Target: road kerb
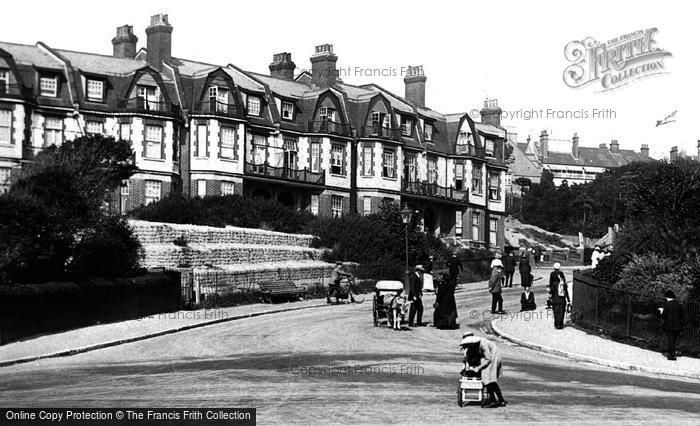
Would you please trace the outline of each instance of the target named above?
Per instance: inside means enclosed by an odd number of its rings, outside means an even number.
[[[575,353],[532,343],[505,333],[496,326],[496,321],[491,320],[491,327],[495,334],[505,339],[524,347],[576,360],[601,365],[612,368],[631,371],[637,371],[655,374],[695,379],[700,380],[700,373],[683,371],[674,371],[664,370],[652,367],[637,365],[604,359],[583,355]]]
[[[260,312],[256,312],[202,322],[146,334],[82,347],[53,353],[4,361],[0,361],[0,368],[20,364],[32,362],[44,359],[70,356],[105,348],[125,344],[189,330],[236,320],[251,318],[265,315],[317,308],[329,306],[326,304],[315,305],[289,308],[274,310],[268,310]]]

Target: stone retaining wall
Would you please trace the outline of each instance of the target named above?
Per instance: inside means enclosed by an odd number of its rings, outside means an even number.
[[[176,224],[130,220],[129,222],[139,240],[143,245],[152,244],[172,244],[175,239],[182,238],[189,244],[241,244],[276,245],[310,247],[314,236],[303,234],[291,234],[248,228],[230,227],[220,228],[204,226]]]

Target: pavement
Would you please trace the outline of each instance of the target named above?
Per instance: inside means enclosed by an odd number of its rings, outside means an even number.
[[[691,378],[700,380],[700,358],[679,357],[676,361],[670,361],[661,353],[613,341],[587,332],[572,326],[567,314],[564,329],[558,330],[554,328],[554,318],[551,310],[541,308],[530,312],[509,312],[493,319],[491,325],[494,332],[498,335],[517,344],[539,351],[614,368],[649,373]],[[538,300],[540,304],[545,300]]]

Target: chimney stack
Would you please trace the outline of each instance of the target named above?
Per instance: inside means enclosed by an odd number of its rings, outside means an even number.
[[[619,145],[618,140],[614,139],[612,139],[610,145],[610,151],[613,153],[619,153]]]
[[[484,106],[480,112],[481,116],[481,122],[499,128],[501,127],[501,121],[502,109],[499,107],[497,99],[490,99],[486,98],[484,102]]]
[[[288,80],[294,80],[294,73],[296,66],[291,57],[291,53],[285,52],[281,53],[273,54],[273,60],[269,67],[271,76]]]
[[[113,48],[113,56],[123,58],[134,58],[136,54],[136,45],[138,38],[133,33],[133,27],[129,25],[125,25],[117,28],[116,35],[112,40]]]
[[[640,151],[641,155],[645,157],[649,157],[649,149],[648,144],[642,144],[641,147]]]
[[[677,160],[679,156],[678,153],[678,146],[673,146],[670,151],[670,160],[673,161]]]
[[[577,134],[578,133],[574,133],[572,139],[572,154],[577,160],[579,156],[579,138]]]
[[[150,66],[158,70],[162,70],[162,61],[169,62],[171,59],[171,34],[174,28],[168,23],[168,14],[158,14],[151,16],[151,24],[146,28],[147,40],[147,61]]]
[[[405,98],[413,105],[419,107],[425,107],[425,85],[427,78],[424,74],[423,65],[417,66],[408,66],[404,80],[405,86]]]
[[[549,153],[548,148],[549,135],[548,134],[546,130],[542,130],[540,137],[540,150],[543,157],[543,158],[547,158]]]
[[[312,85],[322,88],[326,88],[335,84],[338,76],[338,72],[336,68],[336,64],[338,57],[333,52],[333,45],[329,44],[315,46],[315,53],[310,59],[312,66]]]

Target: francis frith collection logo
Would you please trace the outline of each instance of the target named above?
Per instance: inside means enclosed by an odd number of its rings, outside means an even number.
[[[599,42],[590,37],[568,43],[565,48],[565,58],[572,63],[565,68],[563,75],[563,79],[566,85],[572,88],[580,88],[591,84],[599,88],[598,92],[611,91],[625,86],[637,80],[651,76],[667,73],[666,66],[664,59],[671,56],[670,52],[657,46],[654,38],[658,28],[643,29],[614,38],[605,42]]]

